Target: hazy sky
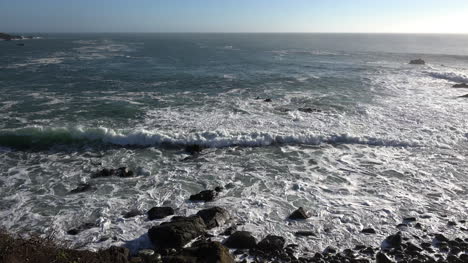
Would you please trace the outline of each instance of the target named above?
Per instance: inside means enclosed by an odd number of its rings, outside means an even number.
[[[403,32],[436,33],[468,33],[468,0],[306,0],[0,0],[0,32]]]

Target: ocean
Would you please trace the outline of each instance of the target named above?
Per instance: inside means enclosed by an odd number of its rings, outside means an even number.
[[[468,35],[327,34],[39,34],[39,39],[0,42],[0,226],[12,232],[50,235],[74,247],[85,249],[107,248],[113,245],[126,245],[134,251],[151,246],[146,233],[150,227],[168,219],[149,221],[145,215],[124,219],[123,214],[133,209],[145,212],[155,206],[172,206],[178,215],[191,215],[203,208],[218,206],[228,209],[239,229],[250,231],[259,239],[269,234],[281,235],[304,251],[321,250],[328,246],[351,247],[357,244],[378,245],[384,237],[397,231],[395,227],[406,217],[418,217],[430,231],[456,236],[459,231],[447,225],[447,221],[465,219],[468,212],[468,99],[459,97],[468,93],[468,89],[454,89],[452,84],[468,82]],[[93,174],[101,169],[127,167],[134,171],[136,176],[131,178],[92,178]],[[215,201],[206,203],[188,201],[189,195],[218,186],[226,187]],[[311,218],[304,221],[291,221],[286,218],[300,206],[311,212]],[[93,226],[75,235],[69,235],[67,231],[87,223]],[[69,193],[83,182],[93,187],[84,193]],[[191,145],[200,145],[204,150],[193,156],[184,149]],[[376,235],[365,235],[359,232],[368,226],[376,229]],[[315,235],[305,238],[294,235],[298,231],[312,231]],[[408,61],[420,58],[425,59],[426,65],[410,65]],[[412,228],[405,231],[416,234],[423,230]]]

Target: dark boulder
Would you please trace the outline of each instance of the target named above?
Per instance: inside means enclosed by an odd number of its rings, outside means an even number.
[[[468,84],[466,83],[459,83],[461,84],[456,84],[451,87],[455,88],[468,88]]]
[[[266,237],[257,244],[257,248],[260,250],[265,251],[276,251],[281,250],[283,249],[285,244],[285,240],[283,237],[279,236],[271,235],[269,235]]]
[[[162,261],[170,263],[202,263],[200,262],[209,263],[234,263],[235,261],[233,257],[230,253],[228,249],[218,242],[211,242],[203,241],[201,242],[195,242],[190,248],[186,248],[182,250],[175,255],[163,257]]]
[[[227,238],[227,239],[224,244],[226,246],[230,248],[243,249],[248,249],[253,248],[255,247],[257,242],[256,241],[255,237],[252,236],[250,232],[246,231],[237,231]]]
[[[201,217],[203,220],[208,230],[209,229],[221,226],[225,224],[230,218],[229,212],[225,209],[218,207],[213,207],[211,208],[202,210],[197,213],[197,215]]]
[[[235,226],[231,226],[224,230],[220,235],[226,236],[230,236],[231,235],[237,230],[237,226],[233,225]]]
[[[213,190],[204,190],[197,194],[193,195],[190,196],[189,200],[194,201],[202,201],[206,202],[213,201],[217,195],[217,192]]]
[[[215,191],[218,192],[218,193],[223,191],[224,189],[225,188],[221,186],[217,186],[216,188],[215,186]]]
[[[272,102],[272,99],[268,98],[263,101],[265,102]]]
[[[163,248],[178,248],[182,247],[195,238],[203,234],[206,229],[206,225],[204,223],[202,218],[198,216],[194,216],[190,217],[174,217],[171,222],[166,222],[159,225],[153,227],[149,229],[148,234],[150,239],[154,245]]]
[[[468,94],[460,96],[460,98],[467,98],[468,96]]]
[[[305,211],[303,207],[300,207],[292,213],[289,217],[289,219],[294,220],[302,220],[310,218],[310,215]]]
[[[174,215],[175,212],[173,208],[171,207],[152,207],[147,213],[149,221],[150,220],[152,220],[161,219],[171,215]]]
[[[81,193],[91,190],[92,188],[91,184],[85,183],[81,183],[77,186],[78,187],[70,191],[70,194],[74,194]]]
[[[408,63],[410,64],[415,65],[425,65],[426,63],[424,60],[420,59],[414,59],[416,60],[412,60]]]

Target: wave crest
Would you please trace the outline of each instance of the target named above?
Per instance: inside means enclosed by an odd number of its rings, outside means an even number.
[[[465,74],[460,72],[428,72],[428,74],[432,77],[439,79],[441,79],[456,82],[461,82],[465,83],[468,82],[468,75]]]

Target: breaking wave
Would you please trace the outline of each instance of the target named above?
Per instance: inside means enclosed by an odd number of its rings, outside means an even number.
[[[456,82],[468,82],[468,75],[465,74],[460,72],[428,72],[428,74],[432,77],[439,79],[441,79]]]
[[[67,128],[37,127],[31,127],[27,128],[10,130],[0,132],[0,146],[18,148],[48,147],[58,145],[98,143],[121,146],[134,146],[149,147],[153,146],[170,147],[180,147],[197,144],[209,148],[221,148],[235,146],[254,147],[274,145],[295,145],[300,144],[309,145],[332,144],[357,144],[377,146],[402,147],[416,147],[421,146],[417,142],[403,141],[396,139],[377,138],[369,136],[359,136],[347,134],[332,134],[324,135],[305,132],[290,134],[283,134],[271,132],[259,132],[255,131],[239,133],[223,131],[209,131],[189,133],[174,133],[155,131],[151,131],[142,129],[133,131],[117,130],[103,127],[95,128],[85,128],[81,127]]]

